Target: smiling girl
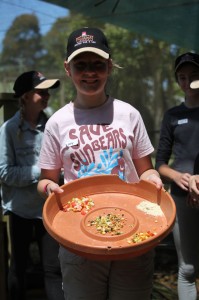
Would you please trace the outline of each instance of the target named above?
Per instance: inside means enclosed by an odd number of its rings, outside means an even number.
[[[82,28],[75,31],[70,35],[68,40],[66,60],[64,64],[67,77],[71,79],[76,89],[76,97],[68,104],[55,113],[49,120],[45,129],[44,140],[40,156],[41,179],[38,185],[38,190],[45,199],[51,192],[60,193],[64,192],[58,185],[59,172],[63,167],[65,183],[78,178],[100,174],[107,175],[116,174],[122,179],[128,182],[137,182],[141,179],[151,180],[160,189],[162,185],[158,172],[153,169],[150,155],[154,150],[148,136],[142,119],[138,111],[132,106],[107,94],[105,88],[113,67],[110,51],[107,40],[102,31],[96,28]],[[61,265],[65,299],[76,300],[80,299],[89,300],[118,300],[131,300],[136,299],[149,300],[151,295],[153,275],[153,250],[137,258],[124,261],[91,261],[77,255],[60,246],[59,256]]]

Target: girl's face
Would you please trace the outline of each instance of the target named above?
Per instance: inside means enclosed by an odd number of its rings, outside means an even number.
[[[105,59],[94,53],[89,52],[85,52],[78,55],[69,63],[65,62],[65,68],[67,75],[71,77],[78,93],[84,95],[95,95],[100,93],[100,92],[104,93],[105,86],[109,75],[112,69],[112,61],[109,59]]]
[[[49,89],[35,89],[31,91],[26,93],[24,96],[24,98],[26,105],[30,110],[35,111],[37,110],[39,112],[46,108],[48,104],[48,101],[50,96],[48,90]]]
[[[187,96],[192,96],[198,94],[199,94],[199,89],[191,89],[190,87],[190,83],[195,80],[199,80],[199,67],[198,67],[192,63],[185,63],[187,64],[183,64],[179,69],[176,74],[177,76],[177,81],[182,90],[185,94]]]

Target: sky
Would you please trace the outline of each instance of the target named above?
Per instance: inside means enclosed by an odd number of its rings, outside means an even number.
[[[0,50],[2,47],[2,42],[6,32],[9,28],[16,17],[25,14],[34,14],[38,17],[40,28],[41,35],[49,31],[52,25],[56,20],[58,18],[67,16],[68,10],[62,7],[56,6],[43,1],[35,0],[0,0],[0,10],[1,14],[0,23]]]

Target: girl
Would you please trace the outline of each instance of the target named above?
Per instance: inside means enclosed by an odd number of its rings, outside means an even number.
[[[44,128],[47,121],[47,117],[43,111],[47,107],[50,96],[48,90],[59,86],[60,82],[56,79],[47,80],[41,73],[34,71],[30,71],[22,74],[15,80],[14,87],[15,97],[19,98],[20,108],[13,117],[4,123],[1,128],[0,137],[0,170],[1,190],[3,213],[8,215],[9,219],[9,230],[11,245],[11,257],[8,278],[8,285],[9,299],[14,300],[21,300],[25,299],[25,282],[27,265],[29,257],[29,247],[33,237],[38,243],[43,268],[46,293],[49,300],[64,300],[62,288],[61,274],[58,257],[58,245],[45,230],[42,220],[42,209],[44,202],[37,192],[37,185],[40,174],[40,169],[37,165],[38,158],[40,151]]]
[[[177,212],[177,217],[173,232],[175,245],[177,251],[179,268],[178,269],[178,294],[180,300],[197,300],[196,278],[198,265],[199,253],[198,249],[199,243],[198,233],[199,219],[199,210],[193,207],[188,197],[189,187],[189,181],[194,171],[194,163],[198,153],[199,145],[199,90],[190,88],[190,83],[195,80],[199,79],[199,55],[194,53],[185,53],[178,57],[175,62],[175,76],[179,86],[185,94],[185,99],[183,103],[167,111],[164,116],[160,135],[159,146],[157,152],[156,165],[157,169],[162,176],[171,182],[171,194],[176,204]],[[169,163],[172,154],[174,160],[171,166]]]
[[[96,28],[82,28],[72,32],[68,40],[66,60],[64,64],[67,76],[71,79],[76,89],[76,96],[74,100],[58,111],[50,118],[45,131],[45,135],[40,156],[41,178],[38,185],[38,190],[43,197],[52,192],[59,193],[63,192],[58,183],[59,172],[63,166],[65,183],[78,178],[100,174],[117,174],[121,178],[129,182],[136,182],[140,179],[151,180],[160,189],[162,185],[158,172],[153,169],[150,156],[154,149],[151,144],[141,117],[138,111],[130,105],[114,98],[106,94],[105,89],[108,77],[111,73],[113,65],[107,40],[102,31]],[[69,252],[61,246],[59,254],[61,265],[65,299],[106,300],[136,299],[149,300],[152,288],[153,268],[153,251],[137,258],[124,261],[91,261]],[[111,169],[110,159],[115,156],[115,160]],[[106,164],[102,157],[106,157]]]

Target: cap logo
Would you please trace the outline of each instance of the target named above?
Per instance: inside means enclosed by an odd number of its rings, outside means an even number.
[[[41,80],[45,79],[44,75],[42,73],[38,72],[37,71],[37,75],[40,80]]]
[[[82,31],[82,35],[76,38],[76,44],[75,46],[87,43],[96,43],[93,39],[93,35],[86,35],[88,34],[84,31],[83,33]]]
[[[194,61],[194,59],[191,55],[187,54],[182,58],[182,61]]]

